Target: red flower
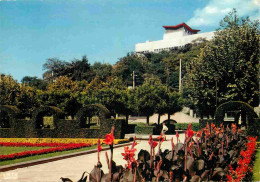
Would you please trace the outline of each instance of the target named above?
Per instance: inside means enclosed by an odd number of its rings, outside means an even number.
[[[102,149],[102,147],[100,143],[100,139],[98,137],[98,144],[97,149],[99,153]]]
[[[211,127],[212,129],[216,127],[215,126],[212,122],[211,124]]]
[[[108,145],[113,145],[114,138],[113,133],[109,133],[111,134],[107,134],[105,137],[105,140],[103,140],[104,143]]]
[[[161,135],[158,137],[156,138],[160,141],[158,142],[163,142],[164,141],[164,137]]]
[[[149,145],[153,148],[155,148],[158,144],[158,142],[151,140],[150,142],[149,140]]]
[[[129,149],[128,145],[127,147],[124,147],[125,153],[121,153],[124,158],[122,158],[128,162],[128,163],[127,167],[130,168],[131,168],[131,163],[134,162],[135,162],[135,157],[134,159],[136,149],[135,148]]]
[[[179,138],[179,135],[177,130],[176,133],[176,137]]]
[[[196,134],[197,137],[201,138],[202,136],[202,131],[198,131]]]

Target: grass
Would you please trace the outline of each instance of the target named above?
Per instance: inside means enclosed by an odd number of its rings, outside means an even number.
[[[1,146],[0,149],[0,153],[1,155],[5,155],[9,154],[18,153],[26,151],[30,151],[43,149],[46,148],[51,148],[49,147],[15,147],[5,146]]]
[[[27,157],[11,160],[2,161],[0,162],[0,166],[8,165],[17,163],[30,161],[40,159],[51,157],[59,156],[61,155],[68,154],[72,153],[85,151],[93,149],[97,148],[96,147],[96,145],[91,145],[93,146],[87,147],[66,151],[51,153],[39,155]],[[11,148],[15,148],[17,147],[13,147]],[[41,147],[37,147],[38,149]],[[34,147],[33,147],[32,148],[36,148]],[[34,150],[36,149],[32,149]],[[14,153],[13,151],[12,153]]]
[[[253,173],[253,180],[256,181],[260,181],[260,149],[259,147],[256,151],[256,159],[254,164]]]

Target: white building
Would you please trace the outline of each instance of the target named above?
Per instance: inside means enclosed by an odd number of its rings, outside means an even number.
[[[147,41],[144,43],[137,43],[135,46],[135,52],[138,53],[155,52],[159,52],[163,50],[169,50],[174,49],[185,46],[186,45],[199,38],[203,38],[207,40],[211,40],[214,35],[214,32],[209,32],[197,34],[200,30],[196,30],[191,28],[187,25],[184,23],[183,23],[173,26],[163,26],[164,29],[165,27],[165,32],[163,38],[163,40],[153,41]]]

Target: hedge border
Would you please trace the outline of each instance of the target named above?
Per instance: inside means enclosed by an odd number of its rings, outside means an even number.
[[[110,111],[104,106],[100,104],[91,104],[81,108],[77,113],[76,115],[77,125],[78,128],[85,128],[83,127],[86,121],[86,117],[88,116],[92,116],[97,113],[97,114],[100,119],[100,124],[102,127],[103,122],[108,119],[110,118]]]
[[[64,114],[61,109],[57,108],[59,107],[51,106],[43,106],[36,108],[33,112],[32,117],[32,121],[35,128],[37,129],[41,128],[37,125],[41,124],[39,122],[39,117],[43,117],[39,114],[47,112],[51,112],[53,115],[53,123],[55,128],[57,128],[57,124],[56,121],[58,121],[60,119],[64,119]]]
[[[10,128],[14,128],[15,126],[15,121],[19,116],[21,112],[16,106],[6,105],[0,105],[0,110],[6,112],[7,112],[9,118],[9,122]]]
[[[215,123],[218,124],[222,123],[224,120],[224,115],[225,111],[236,110],[245,110],[250,118],[251,119],[258,118],[258,115],[255,113],[254,108],[247,103],[240,101],[231,101],[222,104],[216,109],[215,116]]]

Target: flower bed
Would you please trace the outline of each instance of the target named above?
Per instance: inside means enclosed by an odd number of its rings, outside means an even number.
[[[98,139],[96,138],[91,139],[79,138],[0,138],[0,141],[3,142],[21,143],[88,143],[92,145],[96,145],[98,141]],[[127,142],[130,140],[126,139],[115,139],[114,142],[114,144],[118,144],[120,143]],[[103,143],[103,139],[101,139],[101,144]]]
[[[20,147],[24,146],[25,147],[52,147],[50,148],[37,150],[20,152],[21,153],[16,153],[4,155],[0,155],[0,159],[1,161],[6,160],[8,160],[20,158],[30,156],[44,154],[50,153],[63,151],[68,150],[76,149],[84,147],[88,147],[92,145],[89,143],[77,143],[73,144],[73,143],[68,144],[62,143],[20,143],[4,142],[0,142],[0,146],[5,146]]]
[[[222,124],[218,127],[212,123],[201,130],[194,132],[190,124],[185,134],[184,144],[178,140],[179,136],[176,132],[177,143],[174,143],[171,139],[171,150],[161,151],[161,145],[164,140],[163,136],[158,137],[158,142],[153,140],[151,135],[149,141],[150,151],[140,150],[136,158],[136,145],[135,138],[131,147],[125,147],[122,155],[126,163],[125,167],[116,164],[113,160],[113,138],[114,128],[112,128],[111,133],[106,135],[104,142],[110,146],[111,152],[110,158],[108,157],[108,153],[105,151],[107,164],[109,173],[104,175],[99,155],[101,150],[100,144],[98,144],[98,160],[97,164],[89,174],[89,180],[98,182],[103,181],[151,181],[155,182],[162,181],[251,181],[252,161],[254,157],[257,137],[251,137],[247,136],[233,124],[231,128],[225,128]],[[158,152],[155,154],[155,148],[158,147]]]

